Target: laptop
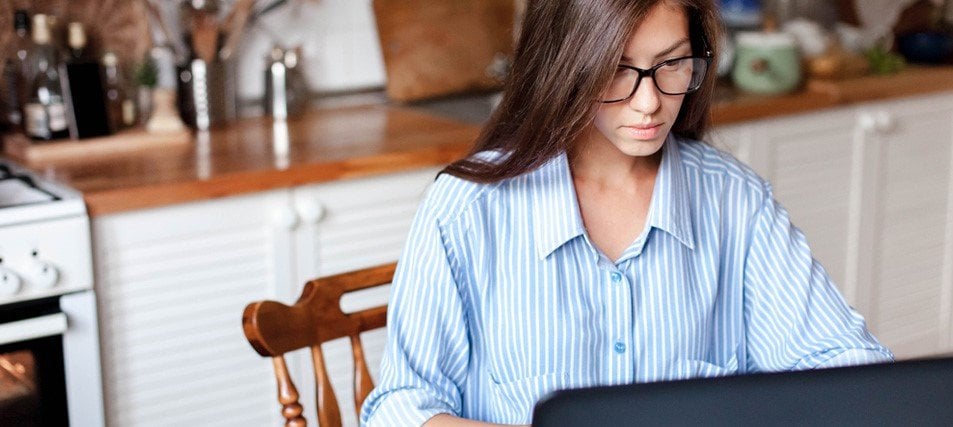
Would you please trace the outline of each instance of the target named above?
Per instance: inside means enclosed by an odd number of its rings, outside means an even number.
[[[541,399],[534,408],[532,426],[537,427],[568,426],[721,426],[827,425],[844,426],[953,426],[953,357],[858,366],[777,373],[752,374],[726,377],[598,387],[556,391]]]

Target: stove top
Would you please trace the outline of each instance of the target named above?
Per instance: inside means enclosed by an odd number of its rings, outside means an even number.
[[[14,174],[8,165],[0,164],[0,209],[9,207],[48,202],[53,201],[58,199],[58,197],[39,187],[29,175]]]
[[[75,215],[86,215],[86,209],[80,193],[55,181],[44,178],[14,163],[0,159],[0,227],[7,225]]]

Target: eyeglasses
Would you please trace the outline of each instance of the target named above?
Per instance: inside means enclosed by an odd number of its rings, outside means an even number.
[[[637,90],[644,77],[651,77],[654,84],[661,93],[669,95],[680,95],[694,92],[701,86],[712,58],[710,55],[703,57],[688,56],[667,60],[655,65],[648,70],[626,65],[619,65],[611,82],[601,97],[601,102],[606,103],[620,102],[630,98]]]

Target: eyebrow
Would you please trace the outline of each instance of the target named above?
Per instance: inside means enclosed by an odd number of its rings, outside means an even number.
[[[686,37],[677,41],[667,48],[657,54],[654,59],[659,59],[663,57],[667,56],[679,48],[687,44],[690,44],[690,38]],[[621,59],[626,62],[632,63],[632,58],[623,55]]]

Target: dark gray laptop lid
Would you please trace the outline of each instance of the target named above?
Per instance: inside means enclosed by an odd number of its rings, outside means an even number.
[[[953,426],[953,357],[851,367],[777,373],[755,374],[726,377],[600,387],[558,391],[541,399],[534,408],[533,427],[570,426],[712,426],[832,425],[841,426]]]

